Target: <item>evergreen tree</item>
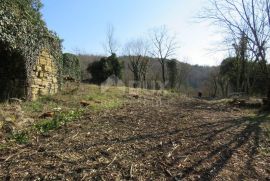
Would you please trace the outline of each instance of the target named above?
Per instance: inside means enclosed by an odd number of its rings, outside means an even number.
[[[170,60],[168,61],[167,62],[168,77],[169,79],[169,86],[171,89],[175,88],[176,85],[176,81],[178,72],[177,68],[177,64],[176,60]]]
[[[117,57],[116,54],[113,53],[112,55],[107,58],[105,57],[101,58],[100,61],[97,61],[90,64],[89,65],[87,69],[88,71],[91,75],[92,76],[91,81],[94,83],[100,84],[106,80],[108,78],[113,75],[114,75],[118,78],[121,78],[122,70],[122,66]]]

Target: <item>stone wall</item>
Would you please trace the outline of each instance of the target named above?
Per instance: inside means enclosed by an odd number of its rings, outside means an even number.
[[[53,60],[53,57],[45,50],[43,50],[40,54],[40,55],[37,61],[36,65],[33,70],[32,75],[31,95],[31,100],[35,100],[41,95],[51,95],[57,93],[58,89],[58,85],[57,72],[58,72],[57,67]]]

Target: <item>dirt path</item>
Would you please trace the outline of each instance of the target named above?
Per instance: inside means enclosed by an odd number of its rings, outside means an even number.
[[[23,178],[27,180],[155,180],[270,180],[270,160],[269,153],[262,154],[261,149],[270,145],[265,137],[265,133],[261,129],[261,125],[268,121],[264,116],[255,118],[250,116],[247,111],[229,108],[223,105],[216,105],[196,100],[163,100],[161,106],[154,101],[140,99],[131,101],[121,108],[96,114],[90,113],[83,118],[45,136],[40,135],[30,144],[16,148],[3,150],[0,154],[0,180],[19,180]]]

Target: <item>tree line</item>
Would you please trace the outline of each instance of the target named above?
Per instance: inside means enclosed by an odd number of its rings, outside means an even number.
[[[132,73],[132,79],[129,78],[129,82],[132,80],[132,86],[136,88],[141,87],[160,87],[168,87],[172,89],[177,87],[178,72],[183,74],[183,71],[180,71],[179,67],[180,65],[176,59],[170,59],[174,56],[177,49],[178,48],[175,36],[171,35],[167,27],[163,26],[156,28],[152,29],[150,33],[148,38],[138,38],[131,40],[126,43],[122,49],[122,53],[121,60],[126,60],[121,62],[120,62],[118,56],[117,58],[116,53],[119,47],[115,39],[114,34],[114,30],[113,26],[108,26],[106,37],[106,41],[103,46],[105,50],[109,56],[101,58],[97,61],[90,64],[87,69],[92,76],[91,82],[100,84],[105,81],[105,79],[112,75],[116,75],[119,79],[123,78],[120,70],[117,74],[113,71],[113,68],[111,58],[115,61],[118,69],[123,71],[125,77],[130,76],[125,74]],[[155,61],[159,63],[158,69],[161,72],[151,72],[152,61]],[[160,84],[150,86],[150,80],[152,84]]]
[[[267,61],[269,55],[270,33],[270,0],[211,0],[209,4],[204,10],[200,18],[209,21],[223,30],[225,41],[233,55],[223,61],[220,67],[219,73],[212,73],[216,76],[212,76],[212,80],[214,88],[213,94],[216,89],[215,85],[219,83],[223,95],[226,96],[229,89],[238,92],[244,92],[247,94],[258,94],[265,95],[270,103],[270,70]]]
[[[200,18],[209,21],[223,30],[224,38],[224,46],[228,47],[228,51],[230,52],[230,56],[222,61],[221,65],[216,67],[212,67],[211,71],[207,72],[207,78],[202,80],[202,83],[198,86],[192,86],[196,91],[201,90],[210,96],[215,97],[226,97],[233,93],[241,93],[249,95],[255,95],[266,96],[270,103],[270,74],[269,65],[267,61],[269,55],[270,33],[270,4],[269,0],[210,0],[210,4],[204,10]],[[121,58],[116,56],[119,62],[119,66],[123,73],[119,77],[123,76],[134,82],[132,86],[137,87],[141,87],[146,84],[149,79],[155,82],[161,82],[161,86],[172,89],[178,89],[187,82],[191,83],[193,81],[187,81],[193,77],[197,77],[196,71],[191,72],[191,66],[186,66],[173,58],[178,47],[175,36],[171,35],[166,27],[163,26],[152,30],[148,38],[137,38],[126,43]],[[108,28],[106,42],[104,45],[109,55],[115,54],[119,49],[117,42],[114,38],[114,30],[112,26]],[[92,75],[91,64],[89,70]]]

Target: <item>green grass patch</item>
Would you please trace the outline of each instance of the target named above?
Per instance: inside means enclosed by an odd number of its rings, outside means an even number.
[[[29,138],[28,133],[23,131],[24,132],[20,132],[12,133],[10,137],[11,140],[15,140],[16,143],[21,144],[27,144],[29,140]]]
[[[42,112],[43,108],[43,103],[38,101],[35,101],[31,102],[27,102],[24,104],[23,105],[23,109],[28,112]]]
[[[119,99],[113,99],[109,100],[109,99],[100,103],[94,103],[91,105],[91,109],[95,111],[100,111],[110,109],[115,109],[119,107],[123,104],[123,101]]]
[[[7,144],[0,144],[0,151],[5,149],[9,147],[8,146]]]
[[[70,122],[77,120],[83,116],[86,111],[98,112],[110,109],[114,109],[119,107],[123,104],[125,100],[124,95],[127,93],[126,88],[113,87],[109,87],[103,88],[99,86],[86,84],[82,84],[78,87],[70,87],[54,95],[44,96],[35,101],[27,101],[22,103],[22,110],[25,118],[32,118],[38,121],[33,125],[29,127],[23,128],[24,132],[17,132],[14,129],[14,133],[8,136],[9,143],[26,144],[30,141],[32,137],[36,132],[42,134],[46,134],[51,131],[58,129],[63,126]],[[0,104],[1,107],[8,108],[13,111],[11,111],[6,114],[5,113],[6,117],[15,118],[13,115],[15,115],[12,108],[10,104]],[[40,116],[44,113],[49,112],[54,112],[53,118],[44,119],[40,119]],[[83,101],[89,102],[89,106],[85,107],[82,107],[81,102]],[[0,150],[5,148],[5,145],[0,145]]]
[[[55,115],[52,119],[43,120],[37,124],[36,123],[35,127],[38,131],[42,133],[46,133],[52,130],[54,130],[64,125],[69,122],[73,121],[80,118],[83,115],[84,111],[85,110],[79,109],[78,110],[65,112],[60,112]]]
[[[91,94],[87,96],[87,100],[92,101],[100,101],[105,100],[109,97],[107,95],[99,92],[95,93],[91,93]]]
[[[107,89],[102,91],[101,89],[96,87],[97,88],[93,89],[92,90],[89,94],[85,96],[85,100],[90,101],[91,105],[90,106],[91,110],[97,111],[101,111],[107,109],[114,109],[120,107],[123,103],[123,98],[124,92],[123,90],[119,90],[119,88],[115,87],[111,87]]]

